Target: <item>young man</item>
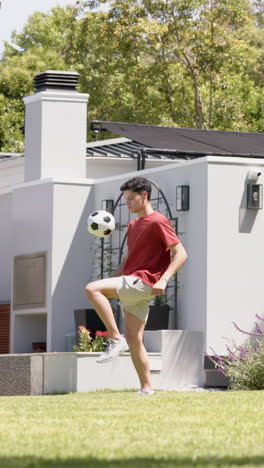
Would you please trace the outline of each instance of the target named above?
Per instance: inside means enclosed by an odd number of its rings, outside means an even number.
[[[150,395],[154,393],[151,382],[148,358],[143,342],[143,334],[149,311],[149,303],[154,296],[159,296],[163,294],[169,281],[183,265],[187,258],[186,251],[180,242],[167,218],[152,208],[150,200],[151,190],[151,182],[142,177],[135,177],[122,185],[120,189],[124,194],[129,212],[137,214],[137,218],[130,222],[128,226],[128,254],[126,258],[119,266],[112,277],[92,282],[86,286],[86,296],[107,328],[109,335],[109,340],[106,349],[97,362],[101,363],[108,362],[115,358],[129,346],[132,360],[140,381],[141,387],[137,395]],[[123,310],[126,332],[126,339],[119,333],[110,304],[108,299],[119,299]]]

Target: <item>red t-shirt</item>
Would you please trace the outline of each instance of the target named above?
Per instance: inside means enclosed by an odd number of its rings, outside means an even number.
[[[128,226],[128,236],[127,240],[128,248],[128,257],[124,265],[123,272],[124,275],[132,275],[138,277],[144,282],[152,287],[160,278],[167,268],[170,262],[171,254],[168,246],[179,244],[180,241],[174,231],[170,221],[159,212],[155,211],[149,215],[137,218],[130,222]]]

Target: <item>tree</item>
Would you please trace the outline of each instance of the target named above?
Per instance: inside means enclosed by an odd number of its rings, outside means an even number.
[[[39,13],[33,14],[21,34],[13,33],[13,45],[6,43],[3,57],[0,63],[0,133],[0,145],[1,151],[12,152],[18,152],[23,151],[24,145],[24,108],[23,97],[33,93],[34,91],[34,76],[38,73],[47,69],[71,69],[70,65],[64,60],[65,47],[66,41],[63,43],[60,32],[62,28],[58,28],[68,14],[67,10],[57,8],[50,16]]]
[[[3,130],[0,134],[0,144],[2,148],[8,148],[8,141],[13,141],[10,134],[11,127],[22,142],[23,124],[23,96],[33,92],[33,78],[35,74],[46,69],[63,69],[79,71],[80,77],[79,91],[89,93],[89,119],[113,120],[162,125],[220,129],[229,130],[263,131],[263,109],[264,105],[263,86],[264,41],[263,14],[259,0],[253,5],[246,0],[146,0],[91,0],[76,2],[75,7],[55,8],[48,13],[34,13],[22,31],[13,35],[13,44],[6,44],[4,56],[0,63],[0,93],[3,113],[9,112],[13,123],[9,129],[7,124],[8,116],[2,115]]]
[[[110,1],[109,18],[118,40],[118,49],[129,65],[129,74],[126,78],[126,83],[136,82],[138,90],[143,83],[144,95],[155,86],[163,103],[167,102],[167,121],[169,114],[171,122],[175,125],[182,125],[183,121],[187,121],[189,126],[195,126],[201,128],[211,128],[216,126],[216,114],[219,126],[219,110],[216,106],[221,88],[226,88],[229,74],[234,79],[241,70],[243,61],[246,57],[246,45],[242,40],[238,41],[236,35],[238,30],[246,25],[249,17],[249,6],[247,0],[242,0],[235,2],[231,0],[113,0]],[[91,7],[92,2],[86,2],[87,7]],[[152,84],[148,87],[147,76]],[[105,4],[104,0],[95,4]],[[136,69],[137,76],[132,75]],[[221,123],[225,122],[224,115]]]

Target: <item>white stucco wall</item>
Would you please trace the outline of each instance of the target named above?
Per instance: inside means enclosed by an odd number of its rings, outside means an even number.
[[[48,333],[51,337],[50,350],[55,351],[61,351],[65,350],[65,344],[64,335],[75,330],[74,315],[74,310],[79,309],[88,308],[88,303],[84,292],[85,286],[90,279],[93,266],[92,251],[93,253],[93,238],[87,233],[87,217],[93,211],[94,201],[93,183],[86,182],[80,183],[72,183],[54,182],[52,251],[52,291],[51,289],[52,315],[49,323],[50,327]]]
[[[11,295],[11,241],[12,230],[11,217],[11,193],[8,193],[0,195],[0,211],[1,217],[0,240],[0,302],[9,302]]]
[[[179,284],[178,295],[178,328],[195,331],[203,331],[206,335],[207,351],[212,347],[219,353],[225,353],[225,337],[240,343],[246,338],[233,328],[233,321],[246,330],[252,330],[256,313],[264,315],[264,303],[262,291],[264,210],[252,211],[246,210],[246,179],[248,171],[256,168],[262,172],[264,164],[256,160],[233,158],[204,157],[199,159],[141,171],[140,175],[147,177],[160,185],[171,206],[173,216],[178,216],[178,233],[190,257],[178,275]],[[91,211],[101,208],[101,201],[105,199],[117,199],[120,193],[120,186],[125,180],[140,174],[136,171],[102,179],[52,179],[23,184],[13,191],[12,210],[9,222],[12,227],[12,255],[30,254],[44,250],[48,252],[47,288],[48,299],[46,308],[41,310],[30,310],[30,314],[42,314],[40,319],[32,320],[32,329],[23,325],[29,320],[29,310],[17,311],[13,317],[19,317],[15,329],[15,341],[19,352],[25,345],[27,350],[34,334],[34,339],[42,336],[42,328],[47,323],[48,351],[64,351],[64,335],[74,327],[74,309],[88,306],[83,290],[86,282],[97,277],[95,269],[95,239],[86,232],[86,220]],[[190,210],[186,212],[176,212],[176,185],[190,185]],[[8,229],[1,237],[8,246]],[[19,343],[19,334],[23,329],[23,340]],[[8,282],[6,278],[3,283],[8,290]],[[8,264],[7,251],[3,257]],[[5,206],[1,205],[8,212],[8,201]],[[28,329],[28,338],[24,333]],[[264,182],[261,175],[259,182]]]
[[[208,169],[208,227],[207,262],[208,266],[207,279],[207,343],[216,349],[218,353],[225,354],[227,341],[224,337],[234,340],[238,344],[243,343],[247,337],[235,329],[232,322],[236,322],[239,327],[247,331],[253,331],[255,321],[259,322],[255,316],[257,312],[262,317],[264,313],[263,276],[264,256],[263,242],[264,222],[264,210],[247,210],[247,175],[250,170],[263,172],[258,181],[263,184],[264,180],[263,176],[264,166],[263,162],[256,160],[210,158]]]
[[[24,254],[30,254],[45,251],[47,252],[47,296],[46,307],[39,309],[25,309],[12,312],[12,325],[11,348],[12,352],[30,352],[32,341],[37,341],[36,337],[45,336],[48,351],[61,351],[65,349],[65,334],[74,330],[74,309],[87,308],[88,304],[84,292],[85,285],[91,276],[90,272],[93,266],[90,260],[92,246],[91,242],[92,238],[87,234],[86,223],[88,215],[93,209],[93,195],[89,181],[75,182],[52,181],[48,179],[40,182],[25,183],[14,190],[12,204],[12,213],[14,232],[12,247],[12,256]],[[28,322],[30,316],[32,327],[25,327],[23,324]],[[41,330],[41,326],[46,326],[45,331]],[[43,318],[33,318],[38,316]]]
[[[121,175],[128,172],[132,172],[137,170],[137,159],[114,158],[112,157],[86,157],[86,176],[89,178],[100,179],[104,177],[109,177],[117,175]],[[146,169],[154,168],[158,167],[162,167],[168,164],[175,164],[174,160],[146,159],[146,163],[145,165]]]
[[[134,171],[137,169],[137,160],[121,158],[99,157],[86,157],[86,177],[89,179],[100,179],[104,177],[109,177]],[[22,156],[18,156],[17,158],[0,160],[0,195],[9,191],[11,191],[13,186],[24,182],[25,162],[25,158]],[[161,166],[162,167],[168,164],[175,164],[175,162],[171,160],[150,159],[146,159],[146,169],[153,168]],[[59,170],[59,176],[62,175]]]
[[[15,353],[32,353],[32,343],[37,342],[46,342],[47,336],[46,330],[47,330],[47,313],[24,313],[22,314],[17,314],[15,318],[15,325],[14,329],[15,333],[15,346],[14,344]]]
[[[19,186],[13,191],[12,196],[11,212],[12,220],[12,242],[11,261],[13,267],[13,258],[18,255],[32,254],[45,251],[47,255],[46,286],[47,293],[46,304],[44,308],[13,311],[11,315],[11,352],[22,352],[21,345],[24,344],[26,351],[30,349],[33,336],[29,328],[23,328],[23,335],[21,332],[21,327],[16,325],[15,321],[16,317],[21,317],[16,324],[23,323],[23,315],[28,316],[28,314],[47,314],[49,319],[51,308],[51,286],[52,268],[51,263],[52,241],[53,196],[53,187],[51,181],[38,182],[38,183],[33,182]],[[38,330],[39,321],[35,321]]]
[[[19,156],[11,159],[0,159],[0,197],[4,193],[10,191],[14,184],[18,184],[24,182],[24,156]]]
[[[160,185],[171,205],[173,216],[178,216],[178,234],[188,253],[188,260],[178,275],[178,328],[204,332],[206,336],[206,349],[209,353],[212,346],[220,355],[226,352],[226,337],[231,343],[233,339],[238,344],[245,342],[246,336],[237,331],[232,324],[233,320],[246,331],[253,331],[256,313],[264,316],[264,301],[262,292],[264,255],[263,242],[264,214],[263,210],[251,211],[246,208],[246,195],[247,175],[250,170],[263,171],[264,164],[258,160],[234,158],[204,157],[194,161],[185,162],[162,168],[141,171],[140,175],[145,176]],[[110,179],[96,181],[95,192],[96,208],[100,207],[101,200],[118,196],[120,185],[129,178],[138,175],[138,171]],[[186,212],[177,212],[175,207],[176,197],[176,185],[190,185],[190,210]],[[263,184],[263,175],[258,182]]]
[[[178,163],[166,167],[140,171],[140,175],[148,178],[160,186],[170,205],[173,217],[178,217],[178,234],[189,255],[188,261],[178,274],[178,305],[177,320],[178,328],[201,332],[206,326],[206,273],[207,269],[206,260],[207,225],[207,162],[205,157],[198,160]],[[138,171],[109,179],[96,181],[95,192],[96,207],[101,207],[101,201],[105,199],[116,199],[120,194],[120,185],[129,178],[139,175]],[[186,184],[190,186],[190,212],[176,212],[176,186]],[[175,327],[175,320],[170,316],[170,324]]]
[[[87,105],[88,95],[76,92],[56,91],[50,90],[48,91],[38,92],[33,95],[25,97],[24,100],[26,106],[25,129],[25,180],[27,181],[57,176],[70,177],[85,177],[85,149]]]

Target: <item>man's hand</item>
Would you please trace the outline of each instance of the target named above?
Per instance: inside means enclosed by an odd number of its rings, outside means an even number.
[[[187,255],[185,250],[181,243],[169,246],[169,248],[173,256],[174,256],[169,265],[167,269],[163,274],[161,278],[153,286],[151,295],[156,296],[160,296],[164,293],[166,288],[169,281],[176,273],[181,267],[187,259]]]
[[[158,282],[154,284],[152,288],[152,292],[151,295],[156,296],[162,296],[160,295],[164,294],[167,284],[167,280],[161,278]]]

